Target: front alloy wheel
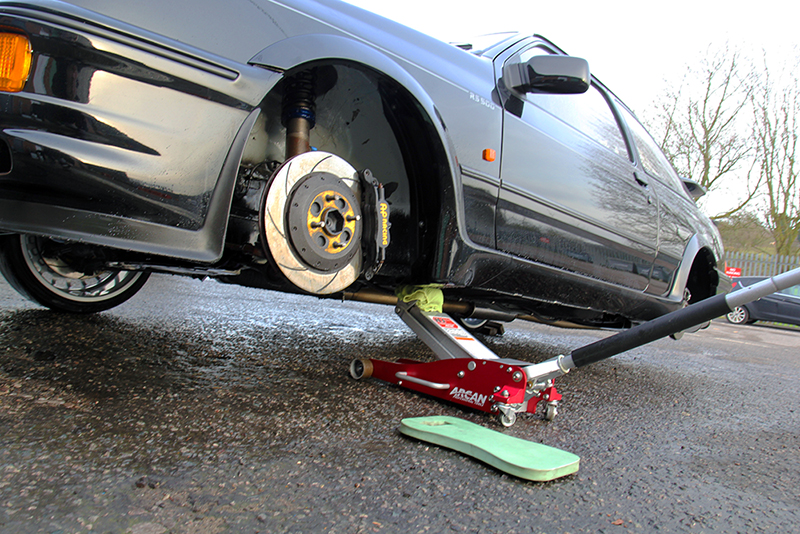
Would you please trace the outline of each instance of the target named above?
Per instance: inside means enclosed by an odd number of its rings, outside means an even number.
[[[91,248],[85,245],[61,242],[30,235],[11,235],[3,237],[0,243],[0,271],[12,287],[28,299],[53,310],[76,313],[94,313],[112,308],[127,300],[142,288],[150,274],[145,272],[117,270],[104,267],[93,256]]]

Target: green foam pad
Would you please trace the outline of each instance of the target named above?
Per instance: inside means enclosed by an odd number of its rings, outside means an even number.
[[[440,416],[406,418],[401,421],[400,432],[409,436],[455,450],[484,462],[502,471],[523,479],[535,481],[548,481],[577,472],[580,459],[577,455],[552,447],[510,436],[455,417]]]

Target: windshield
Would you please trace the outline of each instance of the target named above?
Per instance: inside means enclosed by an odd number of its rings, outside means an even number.
[[[486,34],[472,37],[466,40],[451,42],[450,44],[468,51],[476,55],[480,55],[512,37],[518,34],[516,32],[496,32],[498,33]]]

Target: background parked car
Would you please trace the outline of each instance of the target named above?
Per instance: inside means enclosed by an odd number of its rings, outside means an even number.
[[[736,308],[727,315],[727,321],[736,324],[749,324],[759,321],[769,321],[790,324],[800,326],[800,286],[793,286],[758,300]],[[733,289],[738,290],[766,279],[762,277],[744,277],[736,280]]]

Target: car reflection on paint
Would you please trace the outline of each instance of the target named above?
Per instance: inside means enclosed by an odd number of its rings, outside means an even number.
[[[735,324],[750,324],[760,321],[767,321],[800,326],[800,286],[792,286],[750,303],[737,307],[726,316],[728,321]],[[732,291],[740,290],[766,279],[762,277],[743,277],[736,280]]]

